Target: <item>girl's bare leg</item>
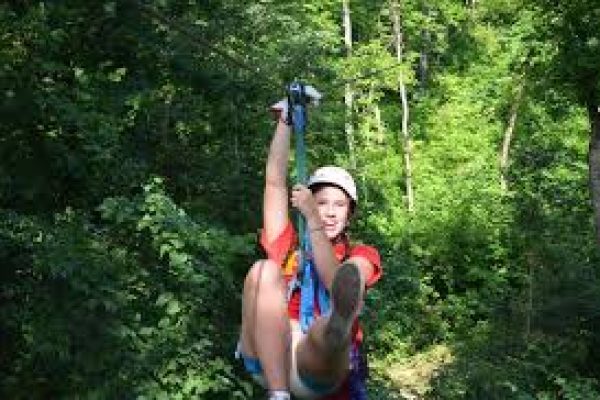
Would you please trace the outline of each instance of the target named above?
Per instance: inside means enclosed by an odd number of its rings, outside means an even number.
[[[287,309],[285,284],[281,274],[281,268],[271,260],[261,260],[254,264],[246,277],[243,292],[241,342],[244,354],[250,357],[259,358],[269,390],[288,390],[289,351],[290,331]]]
[[[362,301],[364,290],[364,282],[358,267],[351,263],[344,263],[336,273],[331,289],[332,309],[330,316],[319,318],[314,322],[307,334],[298,345],[296,353],[299,373],[303,377],[309,377],[317,383],[327,385],[337,385],[346,377],[349,367],[349,353],[351,342],[352,327]]]

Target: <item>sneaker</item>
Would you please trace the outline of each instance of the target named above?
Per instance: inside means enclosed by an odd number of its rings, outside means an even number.
[[[325,331],[326,338],[331,344],[344,345],[349,339],[352,326],[357,315],[362,298],[364,287],[358,266],[350,262],[346,262],[341,265],[335,275],[331,290],[332,310],[330,318]]]
[[[289,392],[281,391],[274,391],[269,394],[268,400],[291,400],[291,396],[290,396]]]

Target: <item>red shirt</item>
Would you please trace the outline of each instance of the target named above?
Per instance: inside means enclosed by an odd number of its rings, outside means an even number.
[[[282,266],[284,270],[284,275],[288,281],[296,270],[296,256],[290,260],[289,255],[297,248],[297,235],[291,222],[289,222],[284,230],[276,239],[269,243],[267,241],[263,230],[260,241],[269,259]],[[345,258],[356,256],[364,257],[374,266],[372,275],[366,278],[366,285],[367,289],[373,286],[380,278],[382,274],[380,255],[374,247],[360,244],[356,245],[350,245],[347,241],[343,241],[334,245],[334,252],[338,260],[341,261]],[[296,290],[292,296],[288,304],[288,314],[291,319],[299,320],[300,298],[300,291]],[[323,400],[343,400],[349,398],[348,386],[345,382],[337,393],[324,397]],[[359,343],[362,341],[362,330],[356,320],[353,329],[353,343]]]

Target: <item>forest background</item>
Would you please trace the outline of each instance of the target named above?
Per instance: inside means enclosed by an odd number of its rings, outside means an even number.
[[[598,1],[505,0],[285,1],[218,0],[43,1],[13,0],[0,3],[0,395],[4,399],[188,399],[254,399],[263,396],[232,357],[239,325],[241,285],[247,268],[260,254],[255,234],[260,227],[263,163],[273,126],[266,107],[284,95],[284,85],[296,77],[312,84],[326,94],[321,106],[310,110],[307,139],[310,166],[333,163],[348,167],[357,178],[362,203],[351,235],[382,250],[385,277],[369,295],[364,315],[371,372],[369,382],[371,399],[600,399],[600,243],[598,226],[600,219],[600,5]]]

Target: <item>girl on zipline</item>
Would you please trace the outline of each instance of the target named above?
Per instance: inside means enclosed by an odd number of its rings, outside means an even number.
[[[289,108],[286,98],[270,108],[278,115],[278,123],[271,142],[266,165],[263,205],[263,227],[260,240],[268,258],[256,262],[246,276],[243,290],[242,323],[238,352],[243,359],[246,370],[269,391],[269,400],[290,399],[290,393],[302,399],[337,399],[366,398],[366,390],[362,387],[362,396],[353,394],[352,369],[358,368],[357,362],[351,362],[362,340],[362,332],[356,319],[362,305],[365,288],[371,287],[381,276],[380,258],[376,248],[364,245],[351,245],[346,231],[358,201],[356,186],[350,174],[341,168],[330,166],[317,169],[305,186],[297,183],[288,194],[287,182],[291,129],[288,116]],[[319,279],[331,298],[331,312],[320,316],[320,305],[315,300],[314,309],[315,318],[304,333],[300,323],[300,305],[302,293],[299,287],[287,288],[298,267],[297,247],[298,236],[288,216],[288,202],[303,215],[312,248],[311,259]],[[313,292],[309,297],[318,297]]]

